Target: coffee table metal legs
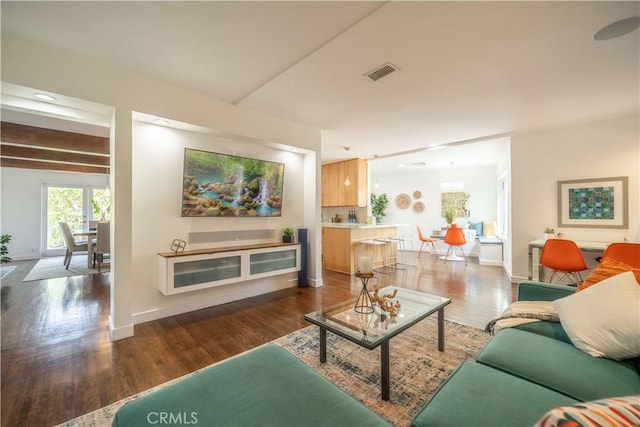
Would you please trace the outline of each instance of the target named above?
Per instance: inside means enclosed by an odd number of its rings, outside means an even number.
[[[386,401],[390,400],[390,349],[389,340],[385,340],[381,345],[381,389],[382,399]],[[438,311],[438,350],[443,352],[445,348],[445,336],[444,313],[444,308],[439,310]],[[324,328],[320,327],[320,362],[325,364],[326,360],[327,330]]]
[[[390,394],[390,368],[389,345],[388,339],[381,344],[381,371],[382,399],[388,402]]]
[[[326,360],[326,348],[327,334],[327,330],[324,328],[320,327],[320,362],[325,364]]]
[[[444,319],[444,308],[438,310],[438,350],[443,353],[445,346],[445,342]]]

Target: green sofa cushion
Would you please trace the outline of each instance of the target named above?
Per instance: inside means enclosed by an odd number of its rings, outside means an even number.
[[[546,412],[556,407],[575,404],[576,401],[566,396],[532,383],[475,362],[468,361],[462,363],[437,391],[422,410],[414,417],[411,427],[420,427],[509,426],[514,427],[524,426],[531,427]]]
[[[516,326],[513,328],[525,331],[534,333],[551,338],[562,341],[567,343],[572,344],[570,339],[562,326],[559,322],[540,321],[538,322],[532,322]]]
[[[576,288],[571,286],[526,280],[519,283],[517,291],[517,301],[550,301],[565,297],[574,294]]]
[[[268,345],[234,358],[212,366],[173,384],[127,404],[117,412],[112,426],[123,427],[157,425],[181,425],[190,424],[206,426],[323,426],[390,426],[387,422],[349,395],[327,380],[281,347]]]
[[[542,385],[576,399],[586,401],[608,397],[632,395],[640,393],[640,378],[636,366],[636,360],[616,361],[609,359],[592,357],[570,344],[536,334],[516,329],[506,329],[499,332],[487,345],[476,358],[478,362]]]

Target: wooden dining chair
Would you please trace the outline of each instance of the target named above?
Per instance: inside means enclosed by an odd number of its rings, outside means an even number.
[[[88,242],[76,241],[72,231],[68,223],[64,222],[60,222],[59,225],[62,231],[66,246],[66,250],[65,257],[63,263],[65,265],[65,269],[69,269],[70,264],[73,253],[78,252],[88,252]]]
[[[98,269],[100,273],[101,265],[104,261],[104,256],[110,253],[110,222],[99,222],[97,225],[96,246],[94,252],[94,258],[93,262],[94,268],[97,261]]]

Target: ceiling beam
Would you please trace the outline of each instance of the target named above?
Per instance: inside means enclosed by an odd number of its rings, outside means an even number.
[[[74,151],[88,153],[109,155],[109,138],[95,136],[23,125],[2,121],[0,129],[0,138],[2,142],[64,150]]]
[[[84,165],[109,167],[110,158],[106,156],[99,156],[95,155],[45,149],[11,145],[2,143],[0,147],[1,158],[18,158],[36,160],[43,160],[51,162],[58,162]]]
[[[71,172],[91,173],[98,174],[109,174],[109,168],[94,166],[89,166],[61,163],[56,163],[9,158],[0,158],[0,167],[10,167],[28,169],[53,170]]]

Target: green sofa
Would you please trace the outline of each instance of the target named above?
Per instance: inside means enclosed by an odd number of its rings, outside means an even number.
[[[548,411],[556,407],[573,405],[578,402],[614,397],[640,394],[640,358],[620,361],[593,357],[573,346],[560,323],[541,321],[499,331],[473,361],[463,362],[451,376],[445,381],[412,421],[412,427],[475,426],[532,426]],[[572,287],[524,280],[518,287],[518,301],[550,301],[570,295],[576,290]]]
[[[169,426],[198,425],[203,426],[255,426],[268,427],[304,426],[351,427],[390,426],[386,421],[282,348],[275,345],[267,345],[257,349],[206,368],[173,384],[130,402],[119,409],[115,415],[112,426],[117,427],[135,427],[156,425]]]

